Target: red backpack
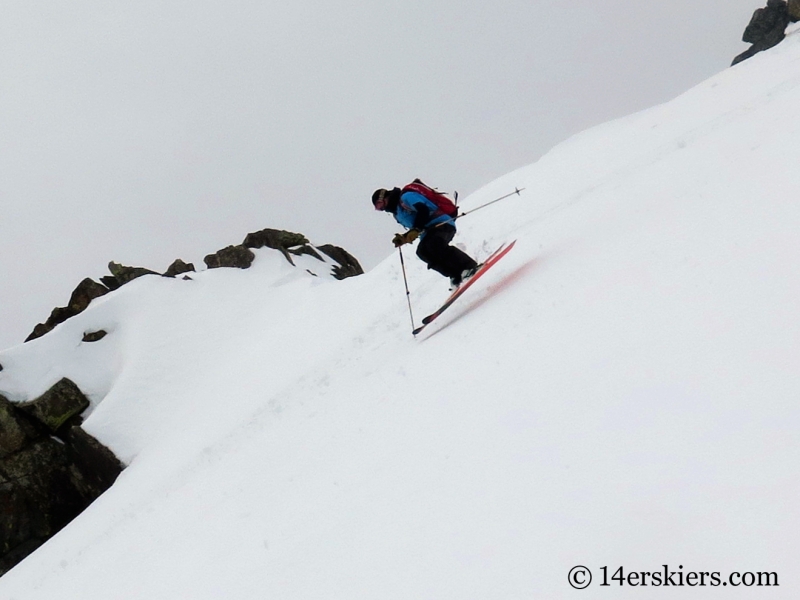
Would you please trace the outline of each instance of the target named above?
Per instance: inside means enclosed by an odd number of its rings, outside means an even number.
[[[423,183],[420,179],[415,179],[413,182],[402,188],[402,192],[414,192],[423,196],[435,204],[440,213],[452,217],[456,217],[458,209],[455,203],[446,196]]]

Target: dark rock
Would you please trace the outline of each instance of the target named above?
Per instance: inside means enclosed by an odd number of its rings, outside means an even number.
[[[109,290],[104,286],[96,282],[89,278],[85,278],[76,288],[71,295],[67,308],[75,314],[77,314],[85,310],[93,300],[106,294]]]
[[[307,255],[311,256],[315,258],[320,261],[324,260],[314,248],[313,246],[309,245],[303,245],[298,247],[287,249],[286,251],[296,256]]]
[[[35,326],[32,332],[24,341],[27,342],[40,337],[44,335],[54,328],[49,326],[45,323],[40,323]]]
[[[282,230],[264,229],[260,231],[248,234],[245,239],[243,245],[250,248],[257,248],[268,247],[281,251],[289,262],[294,265],[291,255],[299,256],[305,254],[322,261],[323,259],[316,250],[320,250],[338,263],[333,269],[334,276],[338,279],[342,279],[353,276],[363,274],[363,270],[357,260],[347,252],[341,248],[331,245],[320,246],[315,249],[304,235]]]
[[[0,471],[8,482],[16,482],[26,480],[31,480],[42,476],[42,471],[39,467],[45,464],[55,467],[62,467],[67,465],[67,460],[65,446],[51,437],[47,436],[38,439],[21,450],[8,457],[4,458],[0,467]]]
[[[126,266],[112,261],[107,265],[111,275],[107,275],[100,278],[101,282],[112,291],[117,289],[133,280],[146,275],[158,275],[158,273],[142,267],[136,267]]]
[[[19,410],[9,401],[0,394],[0,458],[7,456],[18,451],[31,442],[43,435],[27,415]]]
[[[186,263],[180,259],[176,259],[168,268],[164,275],[165,277],[169,277],[173,278],[178,275],[183,274],[189,272],[194,272],[196,267],[191,263]]]
[[[329,245],[318,246],[318,249],[334,260],[339,263],[339,266],[333,266],[334,278],[341,280],[350,277],[360,275],[364,273],[363,269],[358,261],[350,254],[345,250],[339,247],[327,244]]]
[[[105,285],[109,290],[113,291],[119,288],[121,285],[116,278],[112,275],[108,275],[100,278],[101,283]]]
[[[267,229],[261,231],[250,233],[244,239],[243,246],[256,249],[266,247],[278,250],[281,252],[290,264],[295,265],[289,253],[291,248],[293,254],[298,255],[297,248],[299,247],[308,248],[308,240],[304,235],[283,230]]]
[[[104,330],[99,330],[97,331],[84,333],[82,340],[84,342],[95,342],[100,340],[104,338],[108,333]]]
[[[86,506],[72,482],[69,463],[65,446],[49,437],[45,437],[0,462],[0,471],[7,482],[0,485],[0,512],[6,517],[0,521],[0,554],[4,560],[6,555],[26,544],[34,546],[43,542],[62,528]]]
[[[56,428],[59,439],[49,434],[55,423],[40,423],[36,418],[42,414],[47,421],[64,411],[54,410],[60,403],[73,406],[66,412],[73,413],[86,403],[83,394],[68,380],[62,380],[41,397],[26,405],[14,404],[0,396],[0,445],[3,450],[0,456],[0,569],[1,576],[50,538],[81,512],[113,483],[123,467],[113,454],[75,423],[81,420],[74,414],[65,423]]]
[[[26,342],[44,335],[53,329],[59,324],[80,313],[87,308],[93,299],[104,295],[109,292],[109,288],[86,277],[74,290],[66,307],[55,308],[46,322],[36,326],[31,334],[26,338]]]
[[[797,22],[800,18],[800,0],[788,0],[788,12],[791,22]]]
[[[268,229],[264,229],[257,232],[247,234],[242,245],[248,248],[259,249],[257,248],[267,247],[280,250],[308,244],[308,239],[301,234],[282,230]]]
[[[203,259],[209,269],[224,267],[229,267],[245,269],[250,267],[255,257],[254,253],[249,249],[242,245],[237,246],[229,246],[213,254],[208,255]]]
[[[749,49],[742,53],[736,56],[732,61],[731,66],[734,66],[743,61],[750,58],[762,50],[753,44]]]
[[[111,451],[101,444],[80,426],[69,427],[63,436],[72,462],[78,470],[80,477],[76,482],[84,496],[95,497],[111,486],[123,469],[123,465]]]
[[[17,404],[17,407],[33,417],[48,428],[51,432],[55,432],[72,417],[81,413],[89,406],[89,401],[77,386],[69,379],[63,378],[41,396],[29,402]]]
[[[46,539],[29,539],[2,555],[3,546],[0,546],[0,577],[21,561],[32,553],[42,545]],[[4,501],[2,491],[0,491],[0,511],[7,505]],[[8,508],[11,514],[15,514],[13,505],[8,504]],[[4,527],[0,525],[0,536],[2,536]]]
[[[119,285],[117,287],[125,284],[135,279],[145,275],[157,275],[159,274],[146,268],[125,266],[112,261],[108,266],[110,272]]]
[[[766,36],[774,27],[774,13],[764,8],[757,8],[754,12],[749,23],[745,29],[742,36],[742,41],[746,43],[753,44],[763,41]]]
[[[743,34],[742,41],[753,44],[749,49],[733,59],[733,65],[737,64],[761,51],[774,47],[785,38],[785,30],[791,19],[788,6],[785,0],[768,0],[766,8],[757,8]]]
[[[93,488],[81,470],[72,460],[70,447],[50,437],[45,437],[0,462],[0,472],[6,481],[0,484],[0,512],[4,517],[0,522],[0,575],[22,559],[61,529],[81,512],[106,489]]]

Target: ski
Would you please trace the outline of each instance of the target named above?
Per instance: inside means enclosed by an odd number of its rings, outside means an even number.
[[[512,249],[516,241],[516,239],[508,244],[503,244],[482,263],[475,274],[457,288],[452,293],[440,308],[433,313],[423,318],[421,326],[413,330],[412,334],[416,336],[429,324],[441,315],[448,308],[476,281],[490,268]]]

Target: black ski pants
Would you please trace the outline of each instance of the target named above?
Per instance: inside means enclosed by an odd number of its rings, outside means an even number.
[[[459,278],[463,270],[474,268],[477,264],[470,256],[450,244],[456,232],[455,226],[449,225],[442,225],[428,229],[422,237],[417,249],[417,256],[432,269],[447,277],[454,277]]]

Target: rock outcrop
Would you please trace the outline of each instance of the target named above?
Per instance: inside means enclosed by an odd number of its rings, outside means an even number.
[[[18,404],[17,408],[24,411],[40,423],[45,425],[54,434],[71,418],[81,414],[89,405],[89,401],[76,385],[68,379],[63,378],[41,396],[32,401]]]
[[[794,22],[800,21],[800,0],[788,0],[788,11],[791,21]]]
[[[51,331],[58,325],[70,318],[84,311],[94,299],[104,295],[143,275],[158,274],[150,270],[139,267],[128,267],[112,261],[109,265],[110,276],[103,276],[100,283],[88,278],[84,279],[73,292],[66,307],[60,307],[53,309],[49,318],[43,323],[38,324],[25,340],[27,342],[40,337]]]
[[[194,263],[186,263],[180,259],[176,259],[168,268],[162,276],[173,278],[177,277],[179,275],[195,271]]]
[[[341,279],[363,274],[363,269],[357,260],[345,250],[334,245],[312,246],[304,235],[283,230],[264,229],[247,235],[242,244],[229,246],[205,257],[204,262],[209,269],[224,267],[246,269],[252,265],[256,255],[251,250],[266,247],[278,250],[294,266],[293,256],[306,254],[324,262],[321,252],[338,264],[330,267],[334,278]],[[92,300],[119,288],[133,280],[146,275],[160,275],[154,271],[141,267],[126,266],[112,261],[107,265],[111,274],[101,277],[99,283],[89,278],[83,280],[73,292],[67,307],[54,308],[48,320],[37,325],[25,341],[27,342],[45,335],[61,323],[85,310]],[[162,276],[173,278],[196,270],[194,265],[177,258]],[[99,341],[105,332],[86,332],[83,342]],[[192,279],[185,275],[182,279]]]
[[[0,522],[0,576],[7,571],[59,531],[113,484],[123,467],[114,455],[80,427],[81,414],[89,405],[89,401],[72,381],[63,378],[43,395],[30,402],[15,405],[0,394],[0,514],[4,515]]]
[[[283,230],[268,229],[264,229],[257,232],[247,234],[242,244],[249,248],[258,248],[267,247],[279,250],[285,250],[291,248],[308,244],[309,240],[304,235]]]
[[[296,253],[297,249],[307,247],[309,242],[307,238],[301,234],[281,230],[265,229],[257,232],[249,233],[245,238],[242,245],[248,248],[258,249],[264,247],[275,249],[281,252],[289,263],[294,266],[294,262],[291,257],[291,253]],[[317,255],[317,258],[322,258]]]
[[[791,22],[800,19],[800,0],[792,0],[789,5],[785,0],[768,0],[766,7],[757,9],[751,19],[743,34],[742,40],[753,45],[747,50],[733,59],[732,66],[762,51],[774,47],[784,39],[787,25]]]
[[[342,248],[334,245],[326,244],[317,248],[339,264],[333,267],[333,272],[335,277],[340,280],[351,277],[360,275],[364,273],[363,269],[358,261],[350,254]]]
[[[139,277],[146,275],[157,275],[159,274],[146,268],[126,266],[112,261],[107,265],[111,275],[107,276],[101,278],[101,282],[107,286],[111,290],[117,289],[123,285]]]
[[[84,311],[93,299],[104,295],[110,291],[109,288],[89,278],[85,278],[74,290],[66,307],[60,307],[53,309],[50,316],[45,323],[41,323],[36,326],[31,334],[26,338],[25,342],[35,339],[44,335],[53,329],[59,324],[76,315]]]
[[[270,229],[266,229],[248,234],[242,244],[244,247],[256,249],[264,247],[272,248],[280,251],[289,262],[293,265],[292,255],[298,256],[304,254],[312,256],[320,261],[324,260],[317,251],[321,251],[339,264],[331,269],[334,277],[341,280],[350,277],[363,274],[363,269],[357,260],[344,249],[330,244],[316,247],[311,245],[306,237],[301,234],[286,231]]]
[[[209,269],[224,267],[245,269],[250,267],[255,257],[254,253],[249,249],[241,245],[236,246],[229,246],[220,250],[213,254],[208,255],[203,259]]]

